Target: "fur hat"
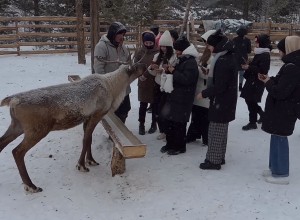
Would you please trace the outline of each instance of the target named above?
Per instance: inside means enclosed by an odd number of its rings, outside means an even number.
[[[265,34],[262,34],[258,35],[254,38],[256,38],[256,43],[258,43],[259,47],[262,48],[271,48],[271,43],[269,35]]]
[[[161,36],[159,40],[159,46],[169,46],[173,47],[173,41],[170,33],[167,29]]]
[[[207,42],[207,39],[210,35],[215,33],[217,31],[215,30],[210,30],[206,31],[202,36],[201,34],[201,37],[204,42]]]
[[[224,36],[221,31],[221,29],[217,30],[213,35],[212,33],[207,39],[207,44],[210,45],[214,47],[216,47],[219,42],[221,42],[224,37]]]
[[[174,43],[174,49],[179,51],[183,51],[190,46],[190,43],[186,37],[187,36],[180,36]]]
[[[277,45],[277,48],[284,53],[286,53],[285,43],[285,39],[287,38],[283,38],[282,41],[281,39]]]
[[[146,32],[142,34],[142,40],[143,42],[147,41],[151,41],[151,42],[155,43],[155,37],[154,33],[150,32]]]
[[[237,35],[241,37],[243,37],[248,34],[246,33],[248,32],[246,27],[242,25],[243,26],[240,26],[236,32]]]

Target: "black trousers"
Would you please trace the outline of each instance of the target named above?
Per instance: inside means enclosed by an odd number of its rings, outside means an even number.
[[[130,111],[131,107],[130,99],[129,95],[130,94],[126,95],[123,101],[119,107],[115,112],[115,115],[120,118],[120,119],[124,124],[126,120],[126,119],[128,116],[128,112]]]
[[[191,121],[190,125],[188,129],[187,135],[187,139],[201,139],[202,137],[202,142],[206,144],[208,143],[208,129],[209,125],[208,114],[208,108],[203,107],[201,106],[193,105],[191,117]]]
[[[245,100],[246,103],[248,107],[249,113],[249,122],[252,123],[256,123],[257,121],[257,114],[259,114],[261,116],[263,112],[262,108],[259,106],[257,102],[248,100]]]
[[[165,133],[165,125],[166,123],[164,118],[161,114],[161,111],[166,101],[166,93],[159,90],[156,94],[155,97],[156,97],[154,102],[152,106],[152,111],[154,111],[155,112],[156,120],[158,124],[158,126],[160,133]]]
[[[168,149],[181,150],[186,150],[186,129],[187,123],[185,122],[176,122],[168,120],[165,120],[165,131],[167,144],[166,145]]]
[[[146,116],[148,104],[147,102],[140,102],[139,113],[139,117],[138,121],[141,123],[145,123]],[[157,110],[153,108],[153,104],[152,106],[152,123],[154,123],[155,125],[156,121],[156,114],[155,110]]]

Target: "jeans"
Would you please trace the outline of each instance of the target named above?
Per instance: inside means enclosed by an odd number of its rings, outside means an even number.
[[[272,173],[272,176],[277,177],[285,177],[289,176],[289,147],[288,138],[283,136],[271,135],[270,147],[269,162],[269,167]]]

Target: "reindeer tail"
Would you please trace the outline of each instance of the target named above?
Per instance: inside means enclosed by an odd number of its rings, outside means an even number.
[[[6,97],[6,98],[2,100],[0,106],[9,106],[12,99],[12,97]]]

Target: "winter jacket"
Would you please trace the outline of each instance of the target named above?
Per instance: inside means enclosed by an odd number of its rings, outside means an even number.
[[[164,105],[161,113],[164,118],[171,121],[180,122],[188,122],[189,120],[192,109],[198,77],[198,66],[196,60],[199,55],[193,44],[186,49],[180,57],[178,57],[178,63],[175,67],[175,69],[172,74],[173,74],[173,85],[174,89],[171,93],[167,93],[166,103]]]
[[[270,53],[268,52],[264,52],[262,53],[256,53],[252,61],[249,65],[249,68],[245,71],[244,76],[246,80],[240,96],[246,100],[252,101],[255,102],[261,102],[261,100],[264,90],[264,83],[258,79],[258,75],[259,73],[267,75],[270,68]],[[264,48],[266,50],[270,50],[265,48]]]
[[[239,71],[243,70],[241,66],[242,64],[246,64],[246,63],[248,60],[248,54],[251,53],[251,42],[249,38],[240,36],[236,36],[238,37],[233,38],[234,49],[235,57],[237,61],[238,69]]]
[[[140,102],[153,103],[154,99],[154,97],[155,77],[148,72],[148,69],[147,71],[143,73],[143,76],[147,79],[143,81],[142,82],[139,78],[138,83],[138,99]],[[144,46],[141,47],[143,48],[138,49],[135,53],[135,57],[134,62],[135,62],[139,61],[143,56],[143,59],[139,62],[144,63],[148,66],[152,63],[153,58],[156,53],[157,55],[158,50],[156,47],[153,49],[148,49]]]
[[[209,121],[219,123],[228,123],[235,119],[236,106],[237,102],[237,71],[235,58],[233,52],[233,46],[232,42],[225,37],[222,41],[218,43],[214,49],[214,53],[219,53],[224,51],[228,51],[224,55],[220,56],[217,60],[214,67],[212,85],[202,91],[203,98],[209,97],[210,101],[209,111],[208,116]]]
[[[196,88],[196,93],[194,94],[197,94],[201,92],[207,88],[207,83],[208,75],[203,73],[203,71],[200,66],[198,67],[199,75]],[[209,98],[205,98],[201,99],[200,100],[195,98],[193,104],[199,106],[206,108],[210,107],[209,106],[209,102],[210,102]],[[209,69],[209,64],[212,58],[210,56],[210,58],[207,63],[208,64],[207,69]]]
[[[124,45],[120,45],[117,47],[111,42],[107,36],[108,35],[113,37],[110,38],[114,38],[116,33],[120,30],[123,30],[125,27],[122,25],[118,25],[121,23],[116,22],[114,29],[111,30],[112,33],[107,33],[107,35],[103,35],[95,47],[94,56],[95,57],[94,62],[94,67],[95,73],[104,74],[110,72],[112,72],[119,68],[120,64],[118,63],[106,63],[98,60],[98,58],[104,59],[105,60],[114,61],[118,60],[124,62],[128,60],[129,56],[129,52],[125,46]],[[130,93],[130,85],[127,89],[126,95]]]
[[[268,133],[283,136],[288,136],[292,134],[294,129],[295,123],[297,118],[296,105],[297,102],[300,102],[300,44],[298,45],[299,50],[295,51],[284,56],[282,59],[284,63],[277,75],[275,77],[271,77],[269,81],[265,84],[268,94],[266,101],[265,108],[265,113],[263,116],[262,130]]]

